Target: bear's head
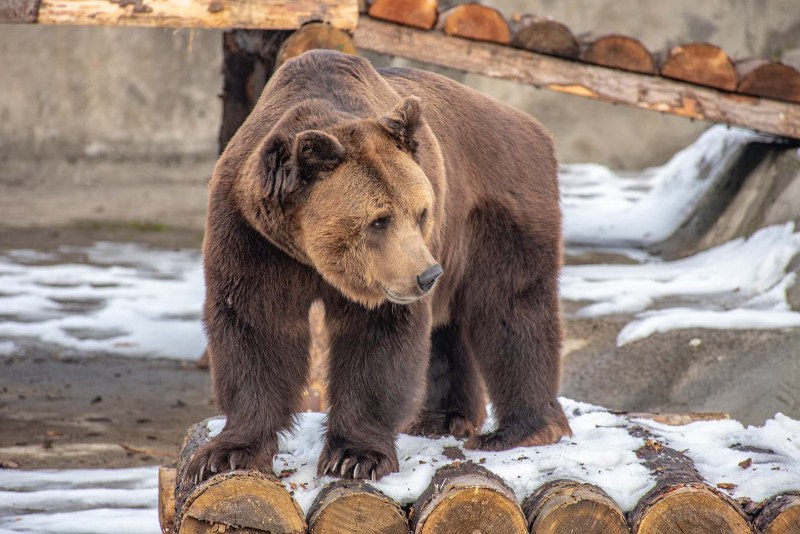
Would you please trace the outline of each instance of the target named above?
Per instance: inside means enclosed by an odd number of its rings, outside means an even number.
[[[262,215],[248,217],[265,234],[295,256],[310,264],[331,284],[347,297],[370,307],[378,306],[387,300],[400,304],[410,303],[426,295],[443,272],[430,251],[434,222],[434,189],[416,159],[418,133],[423,124],[421,104],[417,97],[407,97],[388,115],[366,120],[332,113],[326,121],[316,120],[314,128],[304,129],[303,111],[282,119],[254,154],[248,173],[256,178],[247,195],[259,197],[257,209]],[[285,238],[276,240],[274,236],[287,230]]]

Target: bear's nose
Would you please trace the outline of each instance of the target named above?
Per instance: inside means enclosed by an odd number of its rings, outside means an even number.
[[[417,277],[417,283],[421,290],[426,293],[431,289],[437,280],[443,273],[443,269],[438,263],[425,270],[422,274]]]

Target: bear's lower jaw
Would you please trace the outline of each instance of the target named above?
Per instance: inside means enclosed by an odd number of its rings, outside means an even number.
[[[424,295],[405,296],[399,295],[391,291],[387,288],[383,287],[384,294],[389,301],[393,303],[402,305],[409,304],[421,298]]]

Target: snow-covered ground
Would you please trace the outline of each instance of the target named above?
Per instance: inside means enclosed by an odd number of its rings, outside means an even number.
[[[624,510],[629,510],[654,484],[653,478],[634,453],[643,445],[643,439],[630,436],[629,428],[634,425],[643,426],[665,444],[687,454],[707,481],[714,485],[725,483],[726,491],[734,498],[745,497],[759,501],[783,491],[800,490],[800,422],[778,414],[760,427],[746,427],[732,420],[699,422],[677,427],[666,426],[647,420],[630,421],[596,406],[561,398],[562,405],[569,418],[575,436],[548,447],[522,447],[498,453],[463,450],[461,441],[454,438],[431,439],[400,435],[397,442],[401,470],[371,484],[401,504],[414,501],[427,486],[436,470],[452,461],[445,456],[445,448],[456,449],[467,459],[477,462],[504,479],[514,491],[520,502],[545,481],[567,478],[599,484]],[[0,532],[71,533],[157,533],[157,468],[50,471],[0,471]],[[323,486],[335,479],[315,476],[316,465],[321,449],[323,413],[305,413],[300,416],[296,431],[283,436],[274,467],[275,473],[290,473],[282,481],[306,513]],[[215,419],[208,424],[212,435],[224,426],[224,419]],[[753,462],[744,469],[739,464],[749,459]]]

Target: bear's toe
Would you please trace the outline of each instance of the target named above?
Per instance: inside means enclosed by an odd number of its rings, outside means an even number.
[[[563,424],[556,422],[552,422],[534,432],[528,432],[524,433],[510,428],[502,428],[492,432],[471,437],[464,446],[468,449],[490,451],[500,451],[523,446],[539,446],[557,443],[563,437],[571,437],[572,433],[565,420]]]
[[[328,451],[324,451],[320,458],[318,466],[318,474],[351,479],[370,479],[374,481],[388,474],[399,470],[399,465],[396,456],[387,455],[377,451],[372,451],[356,448],[339,447],[341,448],[332,448]]]
[[[439,437],[449,435],[460,438],[467,438],[475,435],[479,430],[476,424],[459,411],[433,410],[426,410],[421,413],[417,420],[406,429],[407,434],[429,437]]]
[[[249,470],[255,470],[265,473],[272,473],[272,461],[273,455],[267,450],[256,450],[251,447],[239,447],[216,442],[212,440],[193,454],[183,477],[194,486],[215,474],[227,471],[240,469]]]

